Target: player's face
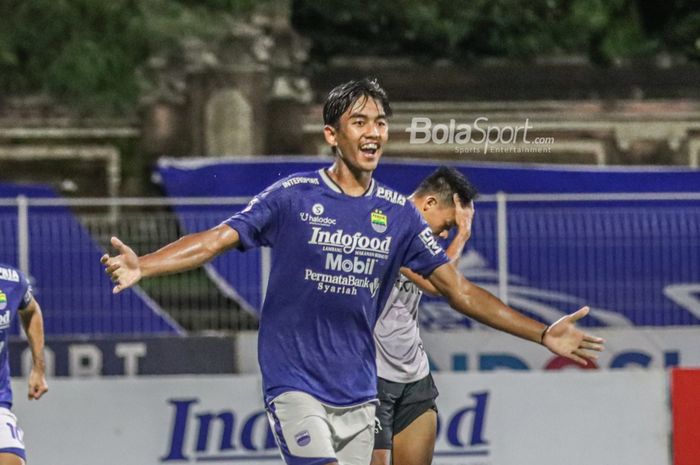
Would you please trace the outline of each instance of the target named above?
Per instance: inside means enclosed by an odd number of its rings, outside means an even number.
[[[431,203],[429,208],[422,210],[423,216],[434,234],[442,238],[447,238],[451,229],[456,225],[455,216],[455,205],[448,205],[444,202],[439,201],[435,199],[434,203]]]
[[[362,97],[353,103],[347,111],[341,116],[338,129],[326,125],[325,130],[326,139],[331,145],[336,147],[338,157],[353,171],[370,172],[375,170],[383,152],[383,145],[388,141],[388,126],[385,113],[381,104],[373,99]]]

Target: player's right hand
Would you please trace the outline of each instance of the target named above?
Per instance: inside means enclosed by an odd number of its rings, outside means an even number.
[[[38,369],[35,367],[33,367],[28,378],[28,400],[38,400],[48,391],[48,387],[43,369]]]
[[[111,237],[111,244],[120,253],[116,256],[112,257],[105,253],[101,258],[101,262],[105,267],[105,271],[116,284],[113,289],[113,293],[115,294],[134,285],[140,280],[142,275],[138,257],[133,250],[116,237]]]
[[[474,202],[472,201],[465,205],[461,201],[458,194],[454,193],[453,196],[453,200],[455,207],[455,222],[458,234],[462,235],[467,240],[471,237],[472,224],[475,212]]]

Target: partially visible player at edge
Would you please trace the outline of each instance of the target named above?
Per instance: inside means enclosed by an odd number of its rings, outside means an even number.
[[[40,306],[33,296],[26,276],[18,270],[8,265],[0,264],[0,342],[1,346],[0,351],[0,465],[23,465],[27,459],[23,439],[23,432],[17,423],[17,418],[11,411],[13,400],[10,377],[8,346],[8,334],[11,322],[19,315],[21,323],[27,336],[31,352],[33,364],[28,379],[28,400],[39,400],[48,390],[45,374],[43,317]]]
[[[255,197],[247,207],[221,224],[206,231],[190,234],[152,253],[139,257],[116,237],[111,240],[119,255],[112,257],[104,255],[101,260],[119,292],[137,283],[141,278],[184,271],[201,266],[228,249],[270,246],[273,251],[267,296],[261,312],[258,354],[262,374],[265,405],[283,458],[289,465],[367,465],[371,460],[376,397],[376,367],[373,331],[377,316],[387,298],[402,265],[427,278],[455,308],[481,322],[526,339],[543,343],[553,352],[580,361],[593,357],[587,350],[601,350],[601,339],[583,334],[573,324],[589,311],[585,307],[545,331],[546,326],[509,308],[492,295],[462,278],[436,241],[422,217],[406,198],[371,178],[388,138],[387,118],[391,113],[388,97],[376,81],[364,80],[344,83],[331,91],[324,105],[324,136],[334,153],[334,163],[328,168],[293,175],[277,182]]]
[[[380,404],[377,408],[377,422],[372,465],[431,465],[437,429],[437,408],[435,400],[439,394],[430,372],[428,357],[424,350],[418,327],[418,308],[423,292],[436,295],[437,291],[431,282],[403,267],[375,327],[375,339],[377,351],[378,393]],[[473,201],[478,192],[458,170],[442,166],[424,179],[409,198],[427,222],[434,234],[446,239],[451,229],[457,229],[446,251],[452,263],[456,266],[466,243],[469,239],[475,210]]]

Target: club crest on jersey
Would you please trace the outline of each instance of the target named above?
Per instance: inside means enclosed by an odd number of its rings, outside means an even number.
[[[5,293],[1,290],[0,291],[0,310],[4,310],[7,306],[7,297]]]
[[[377,209],[372,212],[370,220],[371,220],[371,225],[374,230],[379,233],[384,233],[388,226],[388,220],[386,215],[384,215],[382,211]]]
[[[295,437],[296,443],[301,447],[308,445],[311,441],[310,433],[307,429],[296,434]]]

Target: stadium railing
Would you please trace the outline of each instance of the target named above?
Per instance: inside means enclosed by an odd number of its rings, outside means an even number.
[[[473,234],[460,268],[468,278],[489,289],[505,301],[546,321],[552,313],[549,309],[588,303],[600,311],[601,318],[590,320],[593,326],[664,326],[700,324],[700,193],[536,194],[510,194],[484,195],[478,199]],[[152,251],[184,234],[212,227],[243,207],[249,198],[175,198],[45,199],[20,197],[0,199],[0,261],[16,264],[34,278],[40,296],[53,296],[46,305],[63,323],[53,325],[67,333],[80,333],[79,329],[92,327],[74,321],[91,318],[89,311],[72,312],[71,299],[95,299],[108,307],[111,297],[108,288],[96,287],[97,276],[105,277],[98,257],[110,248],[110,237],[117,236],[139,253]],[[141,285],[146,298],[186,331],[257,329],[256,317],[265,292],[270,262],[270,252],[254,253],[232,252],[216,259],[208,269],[144,281]],[[60,289],[47,289],[47,275],[60,273],[64,279],[52,282]]]

